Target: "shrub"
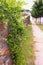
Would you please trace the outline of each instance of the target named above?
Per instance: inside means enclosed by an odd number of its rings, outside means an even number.
[[[12,59],[15,61],[15,65],[25,65],[25,61],[24,57],[22,53],[22,50],[21,43],[22,45],[21,41],[23,40],[24,36],[24,32],[25,28],[21,20],[21,13],[20,15],[21,10],[21,6],[23,2],[22,2],[19,0],[18,1],[14,0],[9,0],[11,1],[8,0],[4,1],[6,0],[1,0],[0,3],[0,16],[1,14],[0,18],[2,15],[2,20],[5,22],[7,22],[8,20],[9,24],[9,30],[8,28],[9,34],[7,40],[8,44],[11,54]],[[14,6],[14,4],[15,4],[15,5]]]

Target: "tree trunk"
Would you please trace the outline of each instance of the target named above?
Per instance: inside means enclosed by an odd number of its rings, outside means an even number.
[[[0,21],[0,26],[1,24],[0,29],[0,65],[12,65],[12,60],[10,56],[10,51],[8,47],[6,39],[8,35],[8,31],[6,27],[5,29],[3,25]]]
[[[40,25],[41,23],[41,16],[40,18]]]
[[[37,19],[36,17],[36,21],[37,23]]]

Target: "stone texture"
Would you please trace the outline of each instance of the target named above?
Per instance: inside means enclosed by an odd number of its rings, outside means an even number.
[[[0,30],[2,31],[4,28],[3,22],[0,22]]]
[[[0,65],[12,65],[12,60],[10,55],[10,51],[8,47],[6,39],[8,35],[8,30],[3,27],[1,23],[0,26],[1,24],[0,29]]]
[[[12,61],[10,57],[10,55],[6,54],[8,55],[4,55],[0,56],[0,65],[12,65]]]

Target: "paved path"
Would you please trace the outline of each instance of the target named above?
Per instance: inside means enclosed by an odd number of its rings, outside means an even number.
[[[34,42],[35,42],[34,46],[35,58],[35,65],[43,65],[43,33],[37,25],[33,22],[32,25],[32,29],[34,38]]]

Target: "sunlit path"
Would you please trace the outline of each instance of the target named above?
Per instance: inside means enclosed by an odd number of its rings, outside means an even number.
[[[43,33],[35,23],[32,23],[32,28],[34,39],[35,42],[34,47],[35,59],[35,65],[43,65]],[[34,25],[33,26],[33,24],[34,24]]]

